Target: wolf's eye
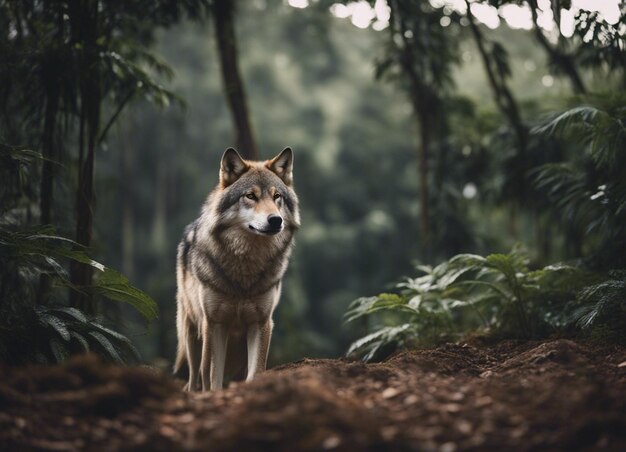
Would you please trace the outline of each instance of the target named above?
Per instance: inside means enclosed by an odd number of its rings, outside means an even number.
[[[256,195],[253,193],[249,193],[245,195],[246,197],[247,198],[252,200],[256,200]]]
[[[279,193],[275,193],[273,198],[275,199],[273,200],[277,200],[283,196]]]

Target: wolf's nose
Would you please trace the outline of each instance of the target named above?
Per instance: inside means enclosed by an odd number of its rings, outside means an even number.
[[[283,220],[281,216],[279,215],[271,214],[273,215],[269,215],[267,220],[269,224],[272,228],[277,228],[281,227]]]

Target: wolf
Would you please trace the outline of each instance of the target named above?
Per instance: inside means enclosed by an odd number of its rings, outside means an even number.
[[[288,146],[274,158],[266,161],[245,161],[235,149],[228,147],[221,159],[218,185],[211,191],[202,208],[200,216],[186,228],[177,250],[177,324],[178,346],[174,369],[175,374],[187,362],[189,376],[185,391],[222,389],[225,375],[244,377],[248,382],[258,373],[265,370],[273,327],[272,314],[279,301],[282,278],[287,268],[296,232],[300,226],[300,219],[298,199],[293,187],[293,152]]]

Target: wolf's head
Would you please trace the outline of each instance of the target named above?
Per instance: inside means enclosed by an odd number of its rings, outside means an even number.
[[[293,153],[291,149],[287,147],[278,155],[271,160],[263,161],[248,161],[243,159],[236,150],[230,148],[226,150],[221,159],[220,172],[220,194],[217,208],[223,222],[233,226],[239,225],[249,233],[268,236],[278,234],[286,229],[293,230],[299,226],[298,200],[292,186]]]

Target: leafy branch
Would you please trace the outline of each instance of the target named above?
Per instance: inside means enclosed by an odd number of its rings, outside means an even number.
[[[551,265],[538,270],[528,269],[529,257],[524,247],[516,246],[509,254],[492,254],[485,257],[471,254],[458,255],[434,267],[418,266],[422,276],[407,279],[397,285],[399,293],[384,293],[374,297],[359,298],[351,304],[345,316],[347,322],[363,318],[376,317],[383,321],[374,326],[375,331],[354,342],[348,350],[348,354],[361,354],[366,361],[380,358],[381,351],[405,346],[409,344],[430,343],[476,331],[510,337],[531,338],[576,322],[584,312],[571,313],[578,294],[587,286],[601,281],[603,277],[568,264]]]
[[[132,286],[128,280],[120,273],[92,259],[88,256],[84,247],[69,239],[54,234],[54,228],[50,226],[40,226],[16,229],[5,226],[0,226],[0,261],[13,264],[18,268],[37,268],[43,273],[54,277],[59,285],[69,287],[73,290],[97,294],[114,301],[124,302],[131,305],[147,320],[152,320],[157,317],[158,309],[154,300],[144,292]],[[71,283],[67,272],[62,262],[63,258],[91,266],[97,271],[93,284],[89,286],[76,286]],[[4,295],[3,291],[4,287],[0,291]]]

